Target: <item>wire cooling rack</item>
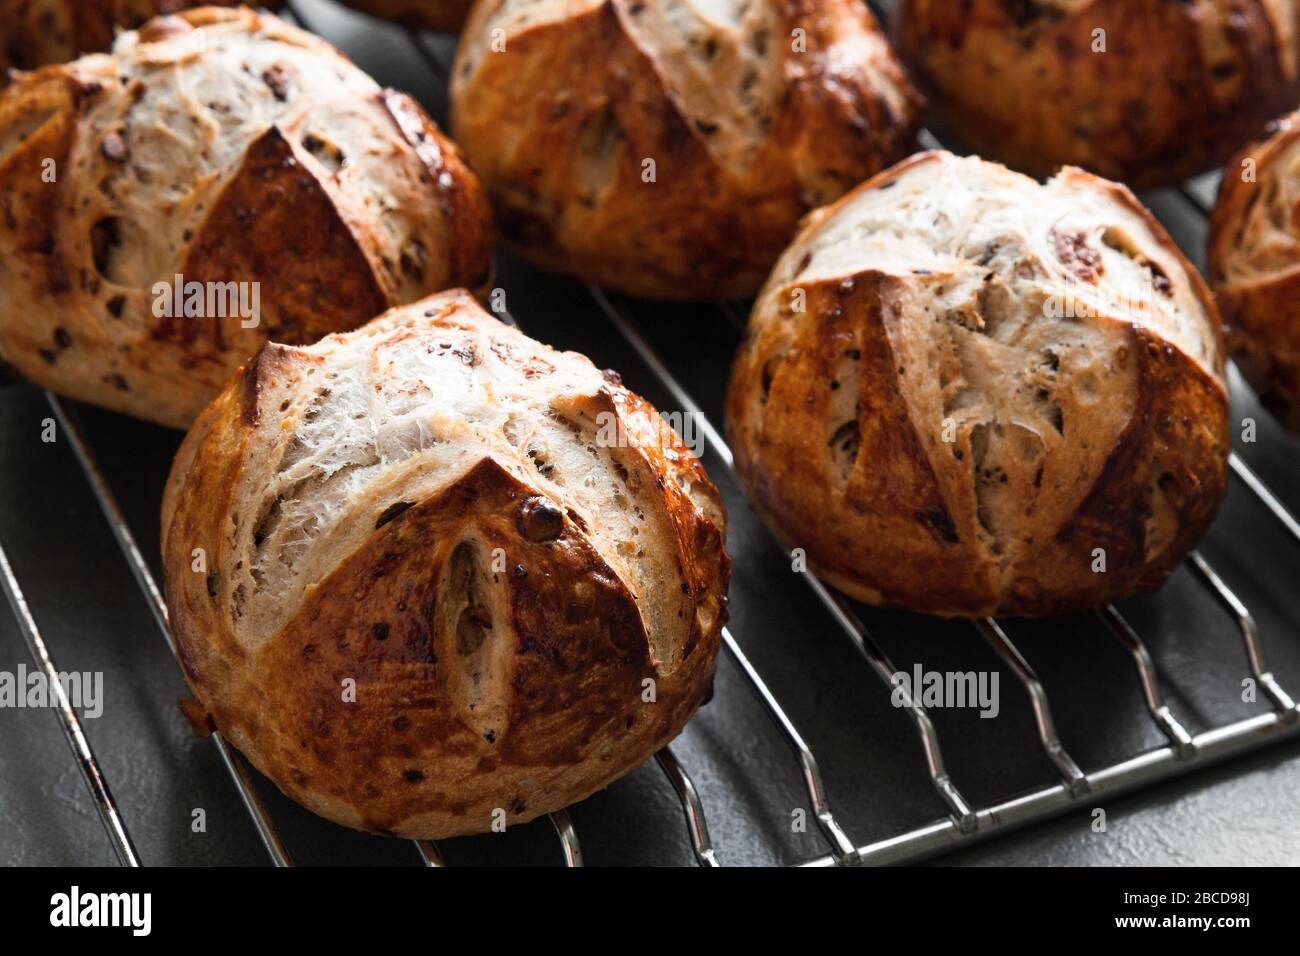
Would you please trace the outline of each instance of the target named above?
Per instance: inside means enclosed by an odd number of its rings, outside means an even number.
[[[1265,711],[1191,733],[1167,703],[1155,658],[1135,626],[1113,605],[1097,614],[1096,628],[1116,639],[1132,666],[1149,719],[1165,743],[1085,771],[1066,749],[1058,732],[1046,685],[1000,621],[985,618],[970,624],[1027,694],[1039,748],[1056,776],[1055,782],[980,804],[960,790],[948,768],[935,720],[919,702],[904,695],[903,707],[913,726],[931,788],[946,812],[931,822],[864,843],[854,841],[836,816],[814,751],[731,629],[722,633],[724,649],[792,755],[823,852],[795,861],[807,867],[911,862],[1155,783],[1239,754],[1300,737],[1300,709],[1270,669],[1259,629],[1246,602],[1199,551],[1187,558],[1187,569],[1235,628],[1241,644],[1243,673],[1252,677],[1267,705]],[[0,581],[30,654],[49,679],[61,726],[116,855],[124,866],[141,863],[133,841],[78,715],[55,678],[59,672],[4,547],[0,541]],[[648,306],[585,286],[586,313],[604,322],[654,378],[655,386],[703,435],[710,474],[734,479],[732,456],[720,432],[638,317]],[[170,653],[176,653],[161,592],[75,410],[52,394],[45,394],[61,436],[67,440]],[[806,572],[797,577],[824,611],[831,627],[843,633],[880,684],[879,694],[899,693],[890,677],[899,670],[864,623],[859,608]],[[260,779],[218,733],[210,739],[268,856],[277,867],[293,865],[291,855],[259,790]],[[679,801],[694,858],[704,867],[721,863],[709,829],[706,801],[670,746],[655,757]],[[404,71],[424,71],[423,91],[436,116],[444,117],[453,40],[406,31]],[[1247,463],[1234,452],[1230,462],[1234,479],[1295,549],[1300,546],[1300,523]],[[324,0],[291,0],[287,16],[328,36],[336,12]],[[582,866],[583,854],[573,819],[564,811],[549,815],[565,865]],[[1213,194],[1213,181],[1201,178],[1176,190],[1181,215],[1204,218]],[[725,303],[713,307],[712,320],[736,329],[744,327],[744,306]],[[416,841],[413,849],[425,866],[443,866],[442,852],[432,841]],[[924,146],[939,143],[926,132]]]

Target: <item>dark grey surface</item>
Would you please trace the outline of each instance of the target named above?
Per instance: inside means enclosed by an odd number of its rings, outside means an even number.
[[[262,864],[265,856],[212,747],[192,735],[174,703],[185,687],[65,441],[41,444],[40,428],[50,411],[37,390],[19,384],[0,392],[0,532],[59,667],[105,672],[107,709],[87,727],[144,863]],[[835,810],[853,840],[862,845],[942,817],[911,724],[796,575],[717,459],[705,462],[726,497],[731,516],[732,630],[816,751]],[[1294,864],[1300,855],[1300,744],[1268,750],[1105,805],[1108,832],[1093,834],[1087,809],[943,858],[966,864]],[[790,810],[808,806],[796,764],[734,665],[723,656],[713,699],[673,747],[700,790],[723,864],[795,863],[826,851],[816,832],[791,833]],[[1165,743],[1144,710],[1136,673],[1119,645],[1094,617],[1007,626],[1050,692],[1063,742],[1086,771]],[[114,858],[51,712],[0,709],[0,861],[23,864],[111,864]],[[1193,732],[1263,711],[1239,700],[1245,653],[1229,619],[1185,571],[1160,593],[1128,602],[1123,609],[1153,650],[1173,711]],[[1300,603],[1295,590],[1300,554],[1236,482],[1203,551],[1255,612],[1276,674],[1293,695],[1300,691]],[[1002,715],[993,721],[950,710],[933,713],[954,781],[977,806],[1053,782],[1022,687],[1002,672]],[[652,763],[571,811],[589,864],[689,864],[693,861],[678,799]],[[511,310],[527,332],[559,347],[582,350],[668,412],[675,404],[576,282],[542,276],[503,252],[498,276]],[[738,331],[713,307],[621,302],[716,424]],[[156,568],[157,504],[178,434],[88,408],[80,414],[144,550]],[[298,0],[295,9],[382,81],[410,89],[444,122],[442,86],[403,31],[345,12],[326,0]],[[995,669],[996,658],[968,625],[862,608],[863,619],[900,668]],[[300,864],[416,864],[412,844],[351,833],[311,816],[259,781],[291,853]],[[1236,415],[1258,419],[1258,442],[1238,449],[1294,509],[1300,508],[1300,443],[1284,435],[1239,387]],[[442,847],[449,863],[557,864],[560,847],[545,821],[494,836],[448,841]],[[1203,245],[1204,219],[1184,195],[1166,191],[1146,198],[1197,262]],[[0,669],[12,671],[28,657],[11,615],[0,607]],[[207,834],[190,833],[191,812],[199,806],[207,811]],[[444,55],[449,41],[425,39],[428,49]]]

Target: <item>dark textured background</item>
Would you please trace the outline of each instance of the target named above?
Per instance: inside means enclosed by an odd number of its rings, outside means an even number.
[[[212,747],[192,735],[174,704],[184,685],[66,443],[41,444],[38,433],[49,409],[38,391],[19,384],[0,391],[0,532],[59,668],[105,672],[107,710],[87,728],[144,863],[261,864],[265,856]],[[730,508],[733,631],[814,748],[840,821],[859,846],[935,820],[945,812],[930,786],[913,726],[790,567],[719,462],[705,459]],[[1300,857],[1300,746],[1293,742],[1109,803],[1107,833],[1092,834],[1086,810],[943,857],[963,864],[1294,864]],[[795,863],[826,852],[818,835],[790,833],[790,808],[808,806],[796,764],[732,662],[723,655],[714,698],[673,747],[701,792],[718,855],[724,864]],[[1096,618],[1006,625],[1050,691],[1063,744],[1086,771],[1165,743],[1147,716],[1130,659]],[[114,858],[51,712],[4,709],[0,714],[0,861],[17,864],[110,864]],[[1122,609],[1149,643],[1173,711],[1193,733],[1262,710],[1239,700],[1239,681],[1249,671],[1234,626],[1189,574],[1180,570],[1160,594],[1129,601]],[[1237,482],[1203,551],[1255,612],[1276,674],[1294,696],[1300,689],[1300,602],[1295,589],[1300,554]],[[1056,780],[1040,748],[1023,688],[1003,671],[1001,717],[982,721],[971,712],[933,712],[953,780],[977,807]],[[588,864],[694,862],[677,798],[653,762],[571,810]],[[627,383],[667,411],[675,404],[577,283],[543,276],[502,253],[499,276],[511,310],[529,334],[621,370]],[[327,0],[299,0],[294,6],[307,24],[338,44],[383,82],[413,91],[443,123],[446,96],[432,66],[451,49],[446,38],[422,38],[424,58],[405,31],[339,9]],[[179,435],[92,409],[80,411],[141,544],[156,569],[157,502]],[[671,368],[716,423],[737,331],[715,308],[621,302],[639,321]],[[994,669],[997,659],[968,625],[862,608],[862,617],[897,665],[942,669]],[[411,844],[354,834],[319,820],[259,782],[290,851],[300,864],[419,862]],[[500,835],[449,841],[441,846],[449,863],[557,864],[560,848],[543,820]],[[1237,412],[1259,420],[1259,442],[1238,449],[1294,510],[1300,507],[1300,448],[1237,388]],[[1190,196],[1168,190],[1145,197],[1198,264],[1204,247],[1204,219],[1191,200],[1209,187],[1201,182]],[[28,657],[12,618],[0,607],[0,669],[12,671]],[[188,822],[195,806],[207,809],[208,833],[191,835]]]

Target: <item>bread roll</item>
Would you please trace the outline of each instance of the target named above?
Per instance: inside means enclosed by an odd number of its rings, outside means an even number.
[[[243,10],[208,8],[154,21],[119,38],[113,52],[35,71],[0,93],[0,357],[41,387],[172,426],[184,427],[267,338],[298,344],[361,324],[386,308],[452,285],[483,287],[491,274],[490,212],[481,188],[454,147],[410,97],[383,89],[327,44],[270,16]]]
[[[108,50],[117,30],[135,29],[152,17],[202,6],[237,6],[239,0],[0,0],[0,85],[4,82],[4,71],[9,68],[30,69],[46,64],[67,62],[84,53]],[[279,0],[254,4],[274,9],[280,5]]]
[[[448,32],[458,30],[464,22],[473,0],[343,0],[347,5],[371,15],[397,21],[414,28]]]
[[[428,839],[489,830],[499,810],[512,825],[578,801],[643,762],[678,733],[710,691],[729,577],[722,504],[700,465],[649,405],[578,354],[554,352],[485,314],[468,294],[457,290],[391,311],[362,328],[303,349],[267,344],[203,414],[179,451],[163,502],[164,567],[170,615],[186,677],[217,728],[290,796],[332,821],[373,832]]]
[[[1300,434],[1300,116],[1293,114],[1274,123],[1266,140],[1248,145],[1225,169],[1212,219],[1209,246],[1210,275],[1228,328],[1229,343],[1237,364],[1262,401],[1291,430]]]
[[[806,211],[833,198],[912,151],[921,105],[868,9],[857,0],[760,0],[733,6],[676,0],[483,0],[473,9],[458,52],[452,84],[453,131],[491,195],[503,233],[529,260],[625,292],[661,298],[714,298],[753,295]]]
[[[1158,585],[1208,528],[1226,488],[1228,404],[1217,310],[1204,284],[1161,227],[1123,187],[1069,167],[1045,186],[991,163],[933,151],[905,161],[810,217],[759,295],[731,379],[726,414],[737,470],[754,504],[791,548],[804,548],[810,567],[856,599],[943,615],[1044,615],[1082,611]]]
[[[924,83],[944,123],[979,154],[1041,176],[1063,165],[1077,165],[1140,189],[1171,183],[1218,165],[1271,118],[1300,104],[1300,47],[1295,0],[965,0],[901,0],[895,15],[895,32],[902,53]]]

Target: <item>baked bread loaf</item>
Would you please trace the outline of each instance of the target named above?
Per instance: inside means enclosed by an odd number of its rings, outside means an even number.
[[[726,417],[738,472],[754,504],[790,548],[804,548],[809,566],[856,599],[945,616],[1044,615],[1083,611],[1159,584],[1203,534],[1217,511],[1227,481],[1227,397],[1218,313],[1205,285],[1164,231],[1125,188],[1070,167],[1044,186],[995,164],[934,151],[908,159],[810,217],[757,299],[730,384]]]
[[[301,349],[268,343],[202,415],[178,452],[162,510],[164,568],[171,619],[186,677],[214,725],[290,796],[331,821],[374,832],[426,839],[486,831],[496,822],[523,822],[583,798],[644,761],[677,734],[710,692],[729,577],[722,504],[700,465],[649,405],[578,354],[554,352],[489,316],[462,290],[391,311],[362,328]]]
[[[175,427],[185,427],[263,341],[312,342],[329,332],[353,328],[389,307],[450,286],[485,287],[491,268],[490,212],[485,195],[455,148],[411,98],[380,87],[326,43],[267,14],[206,8],[154,21],[119,38],[113,52],[35,71],[0,93],[0,357],[33,382],[64,394]]]
[[[1300,45],[1297,0],[1083,0],[899,0],[894,27],[900,50],[923,82],[943,122],[977,153],[1042,176],[1062,165],[1077,165],[1140,189],[1170,183],[1219,165],[1242,143],[1258,134],[1268,120],[1300,103]]]
[[[447,32],[456,31],[462,26],[473,0],[344,0],[346,5],[374,16],[394,20],[414,28]]]
[[[1266,140],[1248,145],[1225,169],[1211,223],[1208,255],[1210,276],[1226,323],[1229,345],[1239,368],[1262,402],[1291,430],[1300,434],[1300,115],[1292,114],[1273,123]]]
[[[108,50],[118,29],[134,29],[153,17],[201,6],[236,6],[240,0],[0,0],[0,84],[8,68],[30,69],[46,64],[67,62],[84,53]],[[253,4],[274,9],[280,5],[279,0]]]
[[[471,11],[454,66],[452,97],[453,132],[491,196],[502,232],[524,256],[541,265],[626,292],[660,298],[717,298],[753,295],[807,210],[833,199],[913,149],[921,104],[873,18],[860,0],[758,0],[734,7],[683,0],[484,0]]]

